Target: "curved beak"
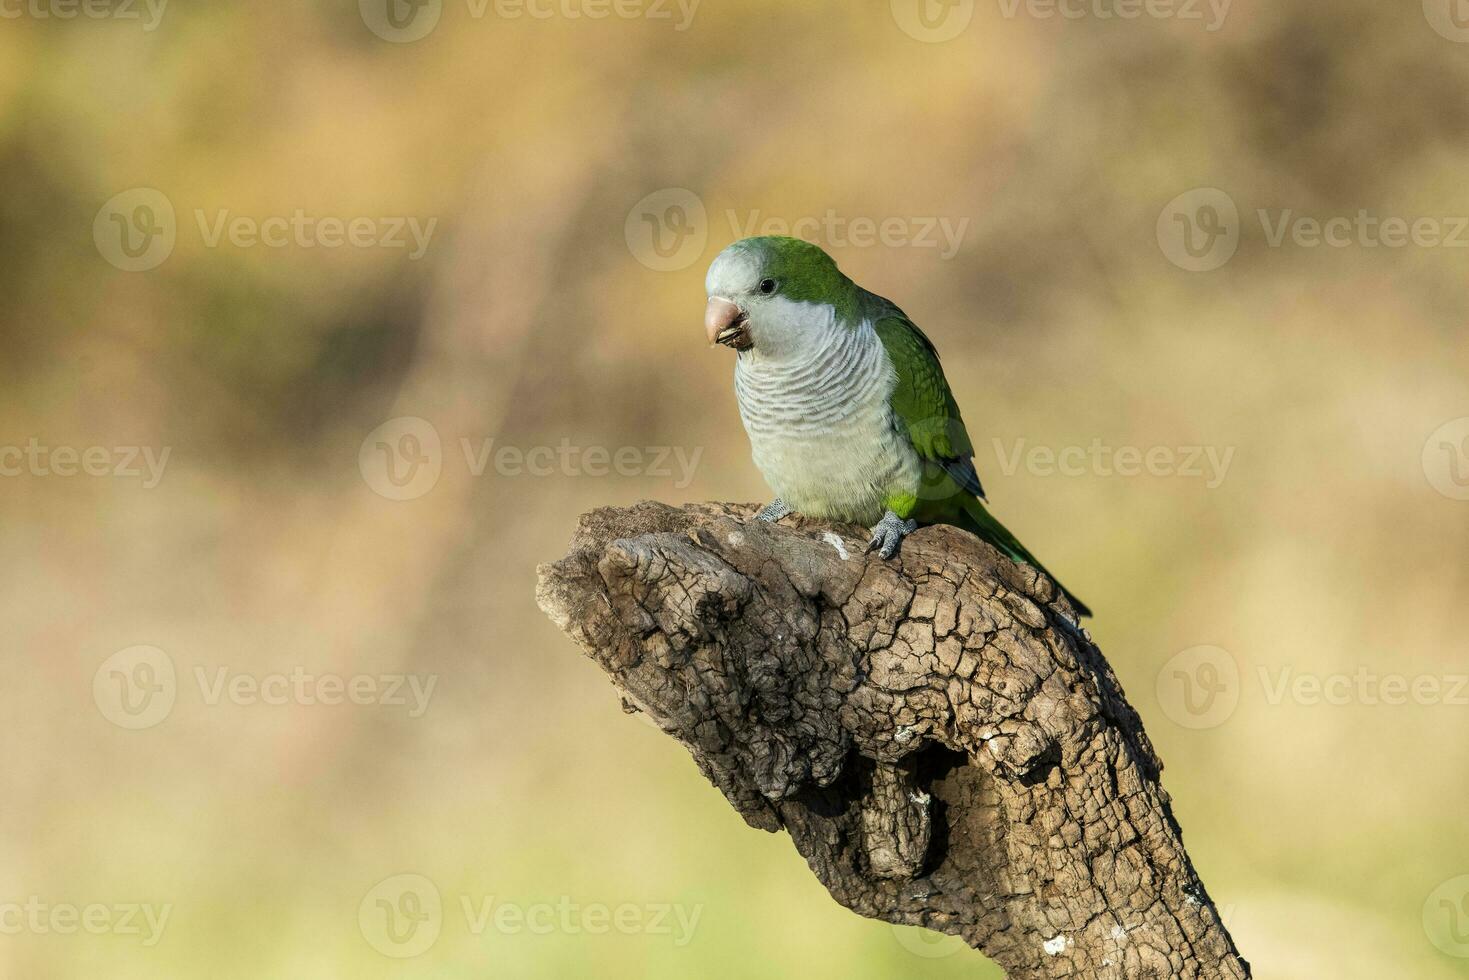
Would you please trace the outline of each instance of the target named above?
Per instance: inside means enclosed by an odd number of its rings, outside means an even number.
[[[749,333],[747,314],[731,301],[722,297],[715,296],[709,298],[704,321],[707,335],[711,344],[721,344],[737,350],[745,350],[754,345]]]

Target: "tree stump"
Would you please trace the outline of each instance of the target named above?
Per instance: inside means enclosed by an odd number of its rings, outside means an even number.
[[[955,934],[999,963],[1012,978],[1244,978],[1251,975],[1190,861],[1159,778],[1161,764],[1109,665],[1051,580],[954,527],[925,527],[909,537],[893,562],[864,555],[866,530],[791,517],[776,526],[753,520],[754,505],[700,504],[678,508],[649,502],[584,514],[566,558],[539,568],[538,604],[608,674],[628,709],[644,712],[689,751],[700,769],[753,828],[786,832],[835,900],[863,916]]]

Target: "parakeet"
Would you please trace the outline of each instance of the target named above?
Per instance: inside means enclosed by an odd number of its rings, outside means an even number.
[[[1011,559],[1050,574],[984,506],[984,493],[973,462],[973,447],[932,342],[895,304],[853,283],[820,247],[797,238],[770,236],[738,240],[717,257],[707,272],[705,327],[709,342],[736,349],[735,386],[740,415],[750,440],[754,462],[777,497],[757,517],[774,522],[791,513],[872,526],[868,549],[888,559],[897,554],[904,538],[921,524],[949,524],[975,533]],[[1090,609],[1057,583],[1079,613],[1090,616]]]

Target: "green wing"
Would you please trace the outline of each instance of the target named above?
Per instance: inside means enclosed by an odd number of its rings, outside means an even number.
[[[948,481],[936,470],[937,486],[926,475],[912,514],[919,520],[949,523],[976,533],[1012,559],[1030,565],[1050,576],[1044,566],[980,502],[984,496],[973,462],[973,447],[933,345],[917,326],[892,304],[883,301],[874,324],[876,331],[895,368],[898,380],[891,399],[894,413],[921,459],[938,466]],[[1057,582],[1080,615],[1091,616],[1089,608]]]
[[[897,383],[891,398],[892,407],[919,457],[937,464],[966,492],[983,499],[984,493],[973,463],[973,447],[955,400],[945,377],[934,345],[911,320],[894,308],[893,312],[876,320],[875,329],[897,371]]]

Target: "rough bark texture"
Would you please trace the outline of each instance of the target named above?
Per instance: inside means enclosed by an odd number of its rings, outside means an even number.
[[[1250,974],[1192,866],[1159,780],[1160,762],[1111,669],[1051,582],[959,530],[921,528],[891,563],[864,556],[862,529],[789,518],[776,527],[753,521],[751,506],[709,504],[675,508],[648,502],[628,509],[600,509],[583,517],[566,559],[540,568],[540,607],[607,672],[629,708],[644,711],[689,750],[699,767],[752,827],[786,832],[837,902],[864,916],[957,934],[1002,965],[1012,978],[1244,978]]]

